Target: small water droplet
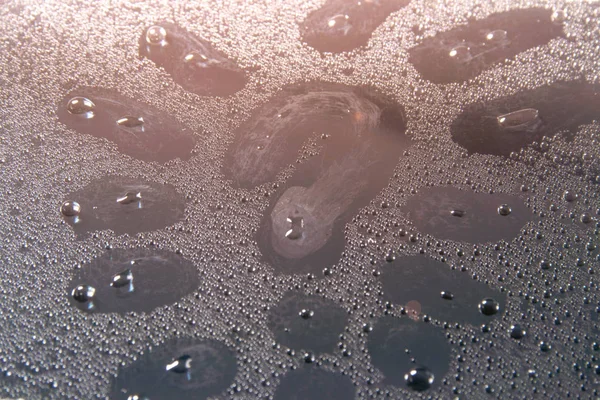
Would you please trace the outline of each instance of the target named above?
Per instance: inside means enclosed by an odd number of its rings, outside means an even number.
[[[141,200],[142,198],[141,192],[128,192],[123,196],[118,198],[116,201],[121,204],[128,204]]]
[[[61,212],[64,216],[71,217],[79,215],[81,211],[81,207],[80,204],[74,201],[66,201],[62,204],[61,208]]]
[[[85,118],[94,118],[94,112],[95,104],[89,99],[81,96],[77,96],[70,99],[67,104],[67,110],[70,114],[79,115]]]
[[[479,307],[480,312],[485,315],[489,316],[494,315],[498,313],[500,309],[500,307],[499,303],[495,300],[491,298],[485,298],[480,302]]]
[[[300,316],[304,319],[309,319],[313,317],[314,315],[314,311],[305,309],[302,309],[299,313]]]
[[[177,373],[188,373],[191,368],[192,358],[188,355],[184,355],[174,360],[171,363],[167,364],[165,368],[167,371],[171,371]]]
[[[467,213],[463,210],[461,210],[455,209],[457,210],[453,210],[450,212],[452,216],[461,217],[462,217]]]
[[[165,28],[160,26],[155,25],[149,28],[146,33],[146,42],[153,46],[165,46],[167,43],[166,39],[167,35],[167,32]]]
[[[449,53],[448,54],[451,59],[451,60],[455,61],[459,63],[465,63],[471,60],[472,58],[469,47],[464,45],[460,45],[451,49]]]
[[[507,39],[507,35],[508,35],[507,31],[499,29],[489,32],[486,36],[486,41],[490,43],[498,43],[503,41]]]
[[[330,18],[327,22],[327,26],[330,28],[343,29],[347,26],[349,26],[349,16],[344,14],[339,14]]]
[[[130,128],[135,127],[142,126],[144,123],[144,119],[141,117],[137,117],[128,115],[118,119],[117,122],[118,125]]]
[[[541,123],[538,110],[533,108],[527,108],[498,116],[497,120],[500,127],[509,130],[521,130],[525,129],[528,131],[534,131]]]
[[[295,217],[291,216],[287,218],[287,221],[290,225],[290,229],[285,233],[285,237],[292,240],[296,240],[302,238],[304,235],[304,219],[301,217]]]
[[[441,297],[446,300],[452,300],[454,297],[453,293],[452,293],[448,291],[442,291],[441,293]]]
[[[121,288],[127,286],[131,286],[133,281],[133,275],[132,270],[128,269],[126,270],[114,275],[112,278],[110,285],[115,288]]]
[[[552,13],[551,18],[552,22],[559,25],[563,23],[566,19],[567,18],[567,14],[565,10],[557,9],[559,10],[556,10]]]
[[[431,387],[434,381],[434,377],[433,373],[424,367],[418,367],[410,370],[404,377],[406,383],[408,387],[416,391],[422,391],[426,390]]]
[[[89,285],[78,285],[72,290],[71,295],[73,299],[81,305],[85,309],[91,310],[94,306],[93,299],[94,301],[96,291],[95,288]]]
[[[510,206],[506,204],[503,204],[499,206],[497,210],[499,215],[503,216],[507,216],[511,214],[512,210]]]
[[[568,202],[573,202],[578,199],[577,198],[578,196],[574,193],[570,191],[565,191],[563,194],[563,199]]]

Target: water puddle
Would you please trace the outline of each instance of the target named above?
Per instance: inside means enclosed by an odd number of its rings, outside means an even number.
[[[188,91],[203,96],[226,96],[231,95],[243,89],[246,84],[246,76],[240,67],[223,53],[216,49],[212,44],[181,27],[175,24],[167,22],[162,22],[158,24],[148,27],[142,34],[139,40],[139,55],[153,61],[158,67],[162,67],[172,77],[174,81]]]
[[[277,305],[272,310],[268,320],[268,326],[274,334],[277,342],[283,346],[296,350],[303,350],[315,353],[333,353],[340,334],[344,331],[348,318],[347,313],[334,302],[318,296],[309,296],[295,292],[287,292]]]
[[[173,399],[190,400],[206,399],[218,395],[226,390],[233,382],[237,369],[235,353],[229,348],[223,344],[214,340],[203,340],[188,338],[173,339],[141,355],[136,361],[124,368],[120,369],[118,377],[113,382],[110,398],[116,400],[169,400]]]
[[[165,250],[141,249],[117,249],[107,250],[104,254],[78,269],[69,286],[71,304],[84,311],[99,313],[126,313],[131,311],[142,312],[149,312],[158,307],[172,304],[196,290],[200,284],[197,269],[193,264],[177,254]]]
[[[520,53],[532,48],[545,45],[553,39],[564,36],[562,24],[551,18],[552,10],[541,8],[530,8],[528,9],[517,9],[491,15],[485,19],[471,21],[467,24],[425,39],[417,46],[409,50],[410,60],[421,75],[426,79],[435,83],[463,82],[475,77],[482,72],[507,59],[511,59]]]
[[[504,308],[505,295],[489,288],[486,284],[472,279],[470,273],[452,269],[448,264],[440,262],[425,256],[412,256],[399,258],[381,267],[381,280],[385,299],[398,307],[404,307],[410,318],[419,319],[426,315],[445,322],[456,322],[476,325],[489,322],[491,315],[500,314]],[[498,309],[493,312],[494,307]]]
[[[476,193],[469,190],[463,190],[453,187],[433,187],[421,189],[416,195],[409,198],[406,203],[401,209],[414,224],[420,232],[432,235],[439,239],[477,243],[495,242],[502,239],[509,240],[517,236],[525,224],[532,219],[533,215],[520,198],[512,195],[500,193]]]
[[[366,45],[372,34],[387,18],[390,14],[408,5],[409,0],[366,0],[362,1],[328,0],[322,7],[310,13],[300,26],[302,38],[307,44],[322,53],[326,52],[337,53],[353,50]]]
[[[540,142],[543,137],[552,137],[562,131],[568,140],[573,138],[579,126],[600,119],[600,85],[587,83],[580,81],[558,82],[531,90],[519,92],[513,95],[489,101],[476,103],[466,106],[463,112],[451,125],[452,139],[471,153],[490,154],[508,156],[512,152],[517,152],[535,142]]]
[[[191,150],[195,147],[196,140],[193,133],[175,118],[167,113],[147,104],[121,94],[113,90],[87,87],[82,87],[71,92],[65,97],[56,113],[60,122],[79,133],[106,139],[116,144],[118,151],[131,157],[144,161],[153,161],[161,163],[177,158],[188,160],[191,156]]]
[[[184,213],[185,202],[183,196],[179,195],[172,185],[147,182],[126,178],[110,177],[93,182],[82,189],[69,194],[68,199],[62,203],[60,210],[66,222],[72,227],[78,238],[83,238],[87,234],[94,231],[111,229],[116,235],[127,234],[132,235],[137,233],[161,229],[182,220]]]

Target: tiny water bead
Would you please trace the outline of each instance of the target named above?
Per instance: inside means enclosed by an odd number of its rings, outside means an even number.
[[[497,314],[500,310],[500,305],[495,299],[491,298],[485,298],[480,302],[478,307],[480,312],[484,315],[489,316],[491,316]]]
[[[86,118],[93,118],[95,105],[90,99],[81,96],[77,96],[70,99],[67,103],[67,111],[71,114]]]
[[[268,326],[275,336],[278,343],[292,349],[310,351],[316,353],[326,353],[333,352],[338,339],[338,335],[343,332],[348,318],[346,313],[333,301],[314,295],[309,296],[295,292],[287,292],[277,305],[271,309],[268,320]]]
[[[147,29],[146,34],[146,41],[149,45],[156,46],[163,46],[167,45],[167,32],[165,28],[159,25],[155,25]]]
[[[418,367],[410,370],[404,377],[407,386],[411,389],[417,391],[423,391],[429,389],[434,382],[434,376],[431,371],[424,367]]]
[[[98,313],[125,313],[133,311],[142,312],[149,312],[160,306],[171,304],[194,291],[198,287],[199,281],[198,275],[195,265],[178,255],[164,250],[139,248],[141,249],[116,249],[108,250],[99,257],[79,269],[72,280],[71,287],[79,287],[83,285],[91,285],[94,289],[95,308],[91,311]],[[135,276],[135,291],[133,285]]]
[[[513,58],[520,53],[536,47],[545,45],[553,39],[564,36],[563,27],[552,22],[551,17],[551,11],[544,8],[529,8],[527,9],[516,9],[493,14],[485,18],[477,20],[472,20],[467,24],[439,33],[432,37],[426,37],[416,46],[409,50],[409,58],[419,73],[426,79],[436,83],[464,82],[478,75],[482,72],[505,60]]]
[[[310,12],[306,19],[300,24],[300,30],[303,40],[310,46],[322,53],[338,53],[353,50],[367,44],[372,34],[388,17],[391,13],[395,12],[408,5],[409,0],[363,1],[327,0],[320,8]]]
[[[65,201],[61,206],[61,213],[66,217],[73,217],[79,215],[81,211],[81,208],[80,204],[74,201]]]
[[[188,91],[204,96],[229,96],[243,89],[246,84],[247,79],[243,70],[223,53],[214,48],[210,42],[175,24],[168,22],[163,22],[145,30],[139,40],[139,55],[153,61],[157,67],[162,67],[171,76],[174,81]]]
[[[128,399],[132,396],[148,396],[153,400],[169,400],[173,399],[190,400],[201,400],[217,396],[223,392],[231,385],[236,374],[237,368],[235,352],[224,344],[214,340],[183,337],[170,340],[137,356],[132,364],[120,368],[117,378],[113,381],[110,398],[116,400],[123,400]]]

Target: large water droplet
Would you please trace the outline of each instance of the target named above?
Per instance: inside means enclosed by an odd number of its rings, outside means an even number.
[[[488,316],[494,315],[498,313],[500,309],[500,305],[499,304],[495,299],[491,298],[484,298],[480,303],[478,307],[480,312],[485,315]]]
[[[155,25],[147,29],[145,38],[147,43],[153,46],[164,46],[168,44],[166,40],[167,36],[167,32],[165,28],[161,26]]]
[[[428,369],[424,367],[417,367],[411,369],[404,377],[407,386],[412,389],[418,391],[423,391],[429,389],[434,382],[434,376],[432,372]]]
[[[516,130],[535,131],[542,121],[539,118],[539,111],[532,108],[527,108],[498,116],[497,119],[499,126],[507,130]]]
[[[80,204],[74,201],[65,201],[61,206],[61,212],[64,216],[69,217],[73,217],[79,215],[81,211],[81,207]]]
[[[90,99],[81,96],[77,96],[70,99],[67,103],[67,111],[71,114],[84,117],[85,118],[93,118],[95,105]]]
[[[117,120],[117,124],[126,127],[130,128],[142,126],[144,123],[144,119],[141,117],[127,116],[123,116],[125,117],[122,117]]]
[[[167,371],[171,371],[177,373],[188,373],[192,366],[192,360],[191,356],[187,355],[183,355],[174,360],[168,364],[167,364],[165,368]]]

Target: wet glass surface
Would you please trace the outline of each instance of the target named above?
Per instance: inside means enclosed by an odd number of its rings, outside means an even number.
[[[600,7],[589,2],[376,0],[292,0],[280,2],[77,2],[4,1],[0,16],[0,399],[313,399],[590,398],[599,397],[600,333],[600,134],[599,113]]]

